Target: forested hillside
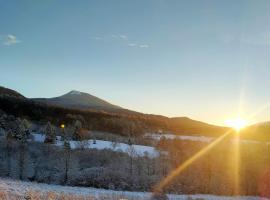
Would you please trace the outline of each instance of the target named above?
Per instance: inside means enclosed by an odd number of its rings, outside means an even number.
[[[195,121],[185,117],[181,118],[170,118],[162,116],[139,113],[123,110],[123,112],[108,112],[96,110],[82,109],[74,109],[51,105],[37,101],[25,98],[16,98],[21,95],[12,96],[4,95],[6,90],[4,90],[2,95],[0,95],[0,110],[2,110],[8,114],[20,117],[24,117],[28,119],[45,123],[49,121],[56,125],[63,123],[68,123],[75,118],[81,119],[85,127],[92,130],[106,131],[122,135],[139,135],[148,132],[172,132],[176,134],[185,134],[214,136],[218,136],[222,134],[228,129],[224,127],[220,127],[211,125],[197,121]]]

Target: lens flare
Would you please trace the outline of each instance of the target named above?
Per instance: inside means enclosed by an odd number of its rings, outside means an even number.
[[[212,149],[222,141],[229,135],[233,132],[232,131],[228,131],[215,140],[206,147],[201,150],[194,155],[179,166],[171,172],[170,172],[168,176],[166,177],[154,187],[154,192],[161,192],[164,188],[165,187],[172,182],[174,178],[175,178],[182,172],[191,165],[191,164],[204,155],[209,151]]]
[[[242,129],[247,126],[247,121],[241,118],[234,118],[236,119],[231,119],[225,120],[225,124],[230,127],[234,128],[236,131],[240,131]]]

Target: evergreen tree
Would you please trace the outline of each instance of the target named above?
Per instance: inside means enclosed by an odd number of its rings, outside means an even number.
[[[80,142],[83,138],[81,133],[82,129],[82,123],[78,120],[76,120],[74,124],[74,132],[72,136],[74,140],[79,140]]]
[[[18,118],[15,124],[16,124],[14,128],[10,134],[10,138],[11,137],[20,142],[20,147],[19,145],[20,150],[19,161],[19,178],[21,179],[23,178],[23,174],[25,158],[25,150],[28,137],[29,139],[30,134],[30,130],[29,130],[31,125],[26,119],[20,120],[22,119]]]
[[[47,143],[54,144],[56,140],[56,132],[54,127],[49,121],[46,126],[44,132],[45,130],[46,139],[45,137],[44,143]]]
[[[10,122],[7,115],[0,113],[2,114],[0,118],[0,130],[1,128],[4,132],[5,137],[6,141],[6,149],[7,165],[7,176],[10,176],[11,166],[11,138],[12,140],[11,134],[12,136],[10,127],[13,127],[8,125],[10,125]]]

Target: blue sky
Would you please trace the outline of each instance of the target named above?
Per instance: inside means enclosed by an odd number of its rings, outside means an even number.
[[[131,109],[147,113],[161,114],[168,116],[186,116],[196,119],[216,124],[222,124],[225,119],[234,116],[239,110],[239,105],[243,117],[256,111],[270,101],[269,87],[270,83],[270,58],[269,54],[270,46],[270,1],[264,0],[253,1],[213,0],[184,0],[116,0],[112,1],[100,0],[82,0],[78,1],[64,0],[48,0],[44,1],[28,0],[0,0],[0,85],[14,89],[29,97],[51,97],[60,95],[74,89],[90,93],[118,105]],[[269,110],[266,106],[251,122],[269,120]]]

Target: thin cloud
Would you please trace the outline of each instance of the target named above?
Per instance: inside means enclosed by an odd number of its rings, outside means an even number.
[[[129,43],[128,46],[133,47],[137,47],[138,45],[134,43]]]
[[[11,34],[7,34],[9,35],[4,36],[4,40],[3,44],[9,46],[14,45],[21,42],[21,41],[17,39],[17,37]]]
[[[137,43],[131,40],[130,39],[127,35],[121,34],[110,34],[112,35],[102,36],[95,36],[90,38],[94,40],[99,40],[106,41],[115,40],[124,44],[129,47],[138,48],[147,48],[151,47],[147,44],[143,44]]]
[[[123,40],[129,40],[127,36],[125,35],[119,35],[119,38]]]
[[[133,43],[129,43],[128,46],[131,47],[144,48],[149,48],[149,45],[147,44],[139,44]]]
[[[128,36],[121,34],[115,35],[117,34],[111,34],[113,35],[97,36],[92,36],[91,39],[96,40],[109,40],[113,39],[120,40],[128,41],[129,40]]]
[[[96,37],[91,37],[91,39],[96,40],[102,40],[104,38],[100,37],[94,36]]]
[[[111,37],[112,38],[114,39],[128,41],[129,40],[128,36],[121,34],[112,34]]]
[[[138,46],[141,48],[149,48],[149,45],[145,44],[143,44]]]

